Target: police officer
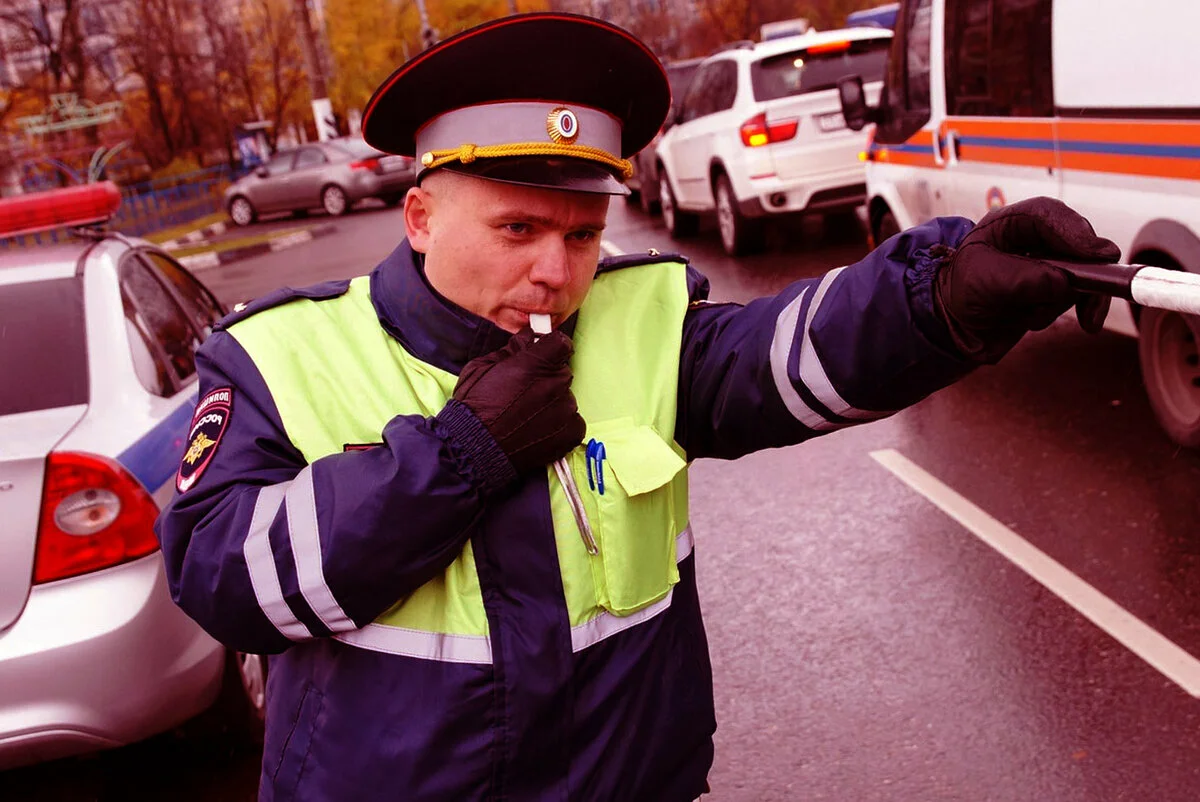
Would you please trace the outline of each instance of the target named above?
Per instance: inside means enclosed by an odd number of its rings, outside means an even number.
[[[963,219],[939,219],[892,238],[860,262],[748,304],[709,304],[706,280],[679,256],[652,253],[598,261],[609,196],[623,193],[631,156],[649,142],[668,112],[669,90],[659,62],[639,40],[606,22],[560,13],[503,18],[446,40],[405,64],[376,91],[364,115],[364,137],[381,150],[418,157],[421,172],[404,205],[405,240],[366,277],[270,294],[224,320],[197,355],[201,396],[172,501],[158,525],[173,598],[214,636],[236,650],[271,655],[261,800],[616,800],[690,802],[705,792],[715,728],[711,671],[697,594],[686,463],[700,457],[732,458],[889,415],[1002,355],[1028,330],[1043,328],[1077,302],[1088,329],[1103,321],[1104,303],[1076,296],[1063,274],[1038,258],[1113,260],[1117,249],[1061,203],[1034,200],[990,215],[976,228]],[[554,332],[539,337],[529,324],[548,315]]]

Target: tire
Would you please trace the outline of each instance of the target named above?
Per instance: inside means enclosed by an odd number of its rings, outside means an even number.
[[[644,176],[639,194],[639,202],[642,212],[648,216],[654,216],[661,213],[661,209],[659,199],[660,187],[657,178],[651,178],[648,176]]]
[[[877,247],[892,236],[901,232],[898,222],[891,211],[888,210],[883,213],[875,224],[874,229],[874,245]]]
[[[699,219],[696,215],[678,211],[670,181],[665,172],[660,172],[660,200],[664,224],[669,234],[674,238],[685,238],[696,235],[699,228]]]
[[[1148,307],[1142,309],[1139,319],[1139,356],[1144,383],[1151,406],[1162,428],[1175,443],[1187,448],[1200,448],[1200,318]]]
[[[748,218],[741,213],[731,182],[727,175],[719,174],[714,188],[718,225],[724,251],[730,256],[739,256],[760,251],[764,244],[764,230],[763,221]]]
[[[332,217],[340,216],[344,214],[348,211],[350,204],[345,192],[341,187],[335,184],[327,185],[322,191],[320,199],[322,207],[326,214]]]
[[[230,202],[228,211],[231,219],[237,226],[246,226],[252,224],[257,218],[257,213],[254,207],[248,199],[242,196],[235,196]]]
[[[266,708],[265,697],[267,666],[266,657],[246,655],[228,650],[220,693],[212,706],[198,717],[185,725],[187,734],[199,738],[219,741],[236,750],[251,752],[261,750],[264,741]]]
[[[404,194],[389,194],[381,197],[381,199],[388,208],[393,208],[398,205],[404,200],[405,196]]]

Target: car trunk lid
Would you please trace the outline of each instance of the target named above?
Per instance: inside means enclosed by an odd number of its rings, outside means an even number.
[[[7,628],[21,615],[31,587],[47,455],[70,431],[86,413],[86,404],[10,415],[0,417],[0,630]]]
[[[846,165],[856,163],[865,142],[865,133],[852,131],[845,126],[836,85],[841,78],[857,74],[868,84],[868,98],[877,101],[890,40],[885,38],[823,42],[762,59],[751,65],[751,78],[755,99],[760,102],[767,128],[772,131],[789,130],[795,121],[795,134],[782,140],[772,136],[769,150],[776,175],[784,181],[807,177],[819,177],[823,171],[844,172]]]

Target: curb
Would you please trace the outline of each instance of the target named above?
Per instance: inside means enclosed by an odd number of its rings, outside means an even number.
[[[219,222],[212,225],[195,230],[181,237],[159,243],[159,247],[169,252],[193,244],[199,243],[208,238],[221,235],[228,229],[224,222]]]
[[[198,270],[216,267],[251,257],[282,250],[309,242],[315,239],[334,233],[337,229],[336,225],[327,224],[300,231],[296,231],[269,239],[268,241],[239,248],[197,254],[179,259],[180,263],[190,270]]]

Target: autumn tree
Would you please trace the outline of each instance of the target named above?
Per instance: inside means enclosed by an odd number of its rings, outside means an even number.
[[[325,23],[334,64],[334,75],[330,84],[330,92],[335,108],[343,112],[363,108],[375,88],[395,69],[422,50],[420,17],[414,0],[382,3],[377,0],[325,0]],[[426,0],[430,23],[442,39],[468,28],[512,13],[545,10],[550,4],[544,0]]]

